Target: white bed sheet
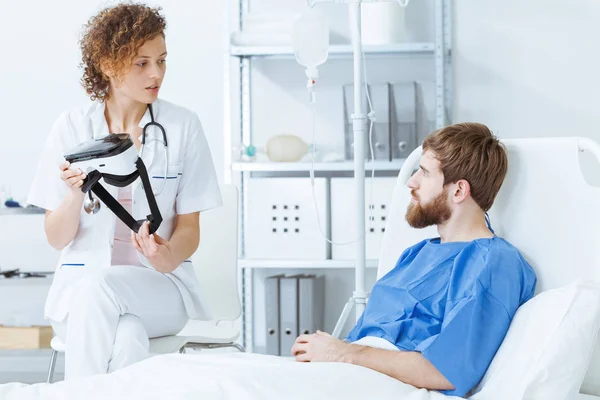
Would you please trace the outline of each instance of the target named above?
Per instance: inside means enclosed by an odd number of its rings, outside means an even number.
[[[74,381],[30,385],[19,383],[0,385],[0,400],[30,400],[121,399],[134,400],[158,399],[181,400],[216,399],[255,400],[288,399],[292,400],[323,399],[363,400],[367,399],[390,400],[457,400],[459,397],[445,396],[437,392],[418,389],[370,369],[342,363],[298,363],[289,358],[243,353],[227,354],[172,354],[155,356],[108,375],[102,375]],[[600,398],[581,394],[572,400],[600,400]],[[499,394],[491,400],[512,400]]]
[[[6,400],[73,399],[167,399],[171,400],[188,399],[258,399],[262,400],[277,399],[347,399],[441,400],[458,399],[458,397],[447,397],[439,393],[415,388],[385,375],[363,367],[339,363],[300,363],[280,357],[240,353],[236,354],[172,354],[156,356],[108,375],[101,375],[80,380],[59,382],[54,384],[42,384],[28,385],[17,383],[0,385],[0,399]]]

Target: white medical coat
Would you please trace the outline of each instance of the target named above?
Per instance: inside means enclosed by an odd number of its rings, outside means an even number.
[[[152,105],[155,120],[165,128],[168,142],[168,178],[161,193],[156,198],[163,220],[156,233],[168,241],[175,229],[176,215],[202,211],[221,205],[222,200],[211,154],[200,122],[196,114],[184,108],[158,98]],[[94,215],[87,214],[82,207],[79,227],[75,237],[61,252],[45,307],[45,317],[60,322],[67,316],[74,289],[75,283],[95,269],[110,266],[112,253],[116,216],[103,203],[100,211]],[[105,103],[95,102],[90,105],[73,109],[62,114],[55,122],[47,139],[28,198],[28,203],[49,210],[57,209],[69,189],[60,178],[58,165],[64,161],[63,154],[78,143],[108,135],[109,131],[104,113]],[[173,280],[181,292],[188,315],[192,319],[210,319],[192,264],[188,260],[167,275]],[[149,126],[143,156],[154,191],[159,191],[164,179],[164,151],[160,129]],[[144,219],[150,212],[143,188],[138,178],[132,185],[132,215],[137,220]],[[116,199],[119,188],[106,184],[103,179],[99,181]],[[147,111],[138,125],[142,127],[152,119]],[[139,259],[146,267],[153,268],[146,258],[138,252]],[[154,137],[161,141],[152,141]]]

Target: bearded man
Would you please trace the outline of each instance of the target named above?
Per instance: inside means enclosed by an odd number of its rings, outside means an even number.
[[[405,219],[414,229],[436,225],[439,237],[427,239],[405,250],[392,270],[375,283],[365,310],[355,326],[343,341],[322,332],[298,337],[291,351],[297,361],[308,362],[326,361],[351,363],[375,370],[417,387],[436,390],[448,395],[465,396],[482,378],[504,338],[517,308],[534,296],[537,279],[534,271],[515,247],[494,233],[487,215],[504,180],[508,164],[506,149],[484,124],[460,123],[434,132],[425,139],[419,168],[408,181],[412,197]]]

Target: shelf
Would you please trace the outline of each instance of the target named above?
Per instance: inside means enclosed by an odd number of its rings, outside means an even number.
[[[44,214],[46,210],[41,208],[35,207],[0,207],[0,215],[23,215],[40,214]]]
[[[411,55],[420,54],[433,55],[435,47],[434,43],[399,43],[399,44],[368,46],[363,47],[365,54],[372,55],[403,55],[401,54]],[[292,46],[242,46],[230,45],[230,55],[240,57],[278,57],[282,58],[295,57]],[[353,53],[352,45],[330,45],[328,52],[329,56],[336,57],[351,57]]]
[[[261,162],[241,161],[232,163],[232,170],[236,171],[257,172],[309,172],[313,166],[312,162]],[[385,161],[365,162],[365,173],[368,177],[374,167],[376,171],[386,171],[399,172],[405,160],[402,159],[391,161]],[[314,162],[314,169],[317,172],[340,171],[349,172],[354,172],[354,161],[342,161],[338,162]]]
[[[293,260],[249,259],[241,259],[237,261],[240,269],[247,268],[289,269],[301,269],[306,268],[315,269],[319,268],[334,269],[350,269],[354,268],[355,262],[354,260]],[[373,269],[377,268],[377,260],[366,260],[366,268]]]

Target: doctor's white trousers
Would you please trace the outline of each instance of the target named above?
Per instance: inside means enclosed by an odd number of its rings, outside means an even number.
[[[176,334],[180,332],[189,320],[180,292],[175,284],[168,276],[149,268],[137,266],[115,265],[92,271],[76,283],[75,292],[71,299],[67,318],[63,322],[50,321],[56,334],[66,343],[65,362],[65,379],[72,379],[111,372],[147,358],[149,354],[149,338]]]

